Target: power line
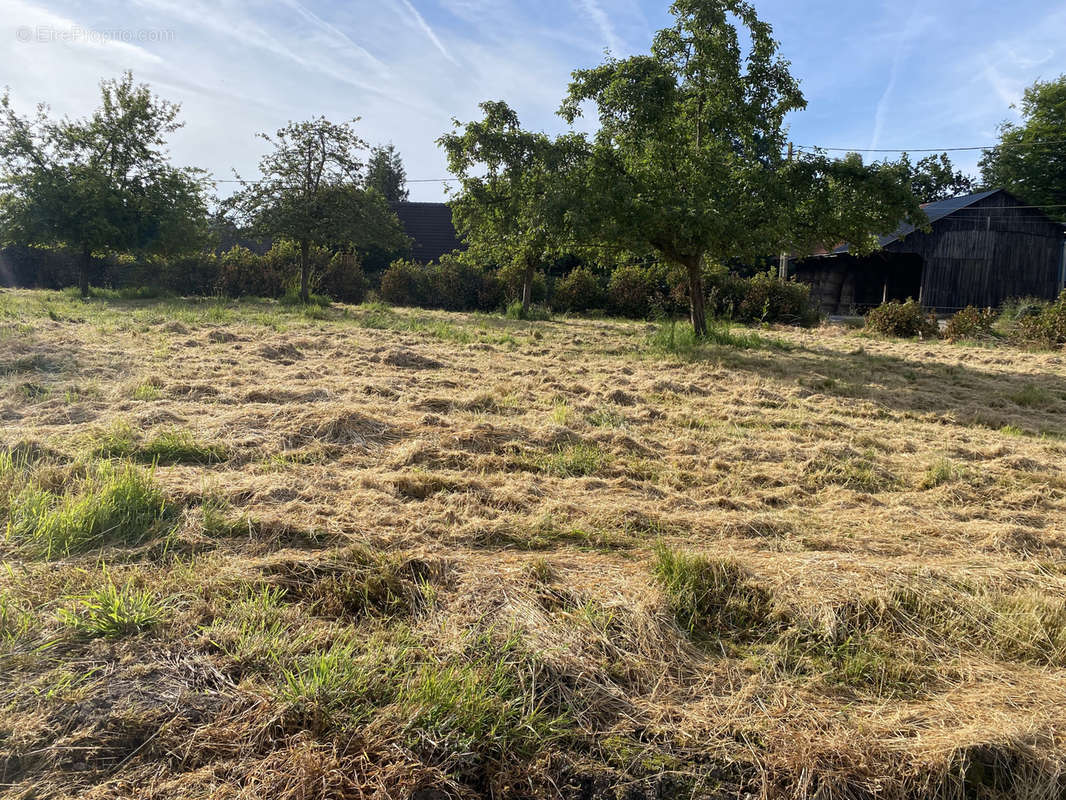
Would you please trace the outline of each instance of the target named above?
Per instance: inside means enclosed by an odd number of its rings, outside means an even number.
[[[1066,139],[1062,140],[1051,140],[1039,142],[1028,142],[1000,143],[991,145],[954,147],[928,148],[858,148],[830,147],[815,145],[796,145],[797,149],[808,151],[854,152],[861,153],[929,153],[979,151],[1001,148],[1034,147],[1066,145]]]
[[[266,179],[245,180],[233,179],[213,179],[212,182],[217,183],[255,184],[260,183],[267,182]],[[441,182],[445,183],[458,181],[458,178],[440,178],[436,179],[408,179],[404,183],[436,183]]]

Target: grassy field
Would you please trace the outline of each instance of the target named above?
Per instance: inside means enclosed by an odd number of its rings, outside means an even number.
[[[77,300],[66,293],[0,292],[0,559],[0,795],[15,798],[271,798],[444,797],[1059,798],[1066,790],[1066,355],[1008,348],[878,340],[842,328],[719,331],[710,344],[695,346],[680,329],[590,319],[527,323],[492,317],[363,307],[287,308],[265,302]]]

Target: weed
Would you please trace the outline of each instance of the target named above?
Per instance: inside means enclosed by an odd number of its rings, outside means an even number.
[[[516,301],[509,304],[506,309],[505,314],[506,318],[514,320],[539,321],[548,321],[552,319],[551,311],[549,308],[535,305],[531,305],[528,309],[524,309],[521,301]]]

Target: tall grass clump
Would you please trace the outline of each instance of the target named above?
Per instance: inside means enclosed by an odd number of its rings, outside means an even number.
[[[109,543],[136,544],[146,539],[164,516],[165,502],[162,493],[155,484],[152,473],[128,464],[95,463],[85,468],[61,488],[46,487],[37,481],[34,469],[27,464],[19,465],[8,454],[0,463],[0,484],[8,489],[2,503],[6,518],[6,540],[30,553],[48,558],[67,556]]]
[[[560,738],[568,724],[565,716],[554,713],[539,694],[529,675],[534,666],[514,635],[498,643],[491,632],[471,633],[463,653],[433,654],[403,626],[394,626],[361,638],[343,635],[325,648],[306,655],[278,675],[277,696],[302,723],[318,730],[353,731],[370,719],[387,728],[408,747],[458,774],[474,775],[533,755]]]
[[[149,630],[161,622],[166,609],[151,591],[135,587],[131,581],[117,587],[108,576],[104,584],[81,596],[72,598],[72,607],[59,610],[59,620],[83,636],[93,638],[98,637],[117,638]]]
[[[772,618],[772,599],[768,591],[754,583],[735,560],[715,558],[673,550],[660,543],[656,548],[652,571],[680,627],[691,635],[724,639],[751,640],[762,638]]]
[[[725,347],[740,350],[765,350],[769,349],[786,350],[790,349],[789,345],[783,341],[761,336],[751,331],[737,330],[726,322],[711,323],[705,337],[697,337],[691,325],[687,323],[679,324],[675,319],[660,325],[651,336],[649,342],[654,351],[688,361],[697,360],[705,356],[709,347]]]
[[[161,432],[148,439],[141,439],[127,424],[117,424],[110,429],[98,434],[91,454],[100,458],[117,458],[164,466],[182,464],[207,465],[224,461],[228,456],[228,449],[221,444],[197,442],[188,431],[177,430]]]

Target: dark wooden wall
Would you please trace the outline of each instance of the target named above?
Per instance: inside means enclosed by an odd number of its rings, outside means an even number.
[[[887,245],[885,251],[920,255],[924,262],[921,297],[925,307],[947,312],[968,306],[997,307],[1010,298],[1031,296],[1054,299],[1061,289],[1061,274],[1064,240],[1062,226],[1052,221],[1037,210],[1024,208],[1021,202],[1005,192],[998,192],[935,223],[930,233],[915,232],[902,241]]]

